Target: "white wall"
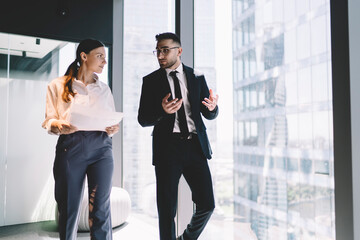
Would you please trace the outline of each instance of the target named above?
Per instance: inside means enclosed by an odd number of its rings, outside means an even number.
[[[5,191],[6,173],[5,169],[6,163],[6,148],[7,150],[6,144],[7,134],[6,130],[7,122],[7,116],[6,116],[8,104],[7,105],[8,93],[8,88],[9,80],[5,78],[0,78],[0,134],[0,226],[4,225],[5,219],[5,195],[6,197]]]
[[[1,79],[2,85],[0,89],[1,93],[0,110],[1,110],[0,121],[1,125],[0,132],[1,139],[0,168],[1,175],[0,190],[0,226],[31,222],[41,221],[54,219],[55,207],[55,203],[53,194],[54,184],[52,170],[55,148],[57,137],[48,135],[46,131],[42,129],[41,124],[44,119],[45,101],[45,97],[48,81],[27,80]]]

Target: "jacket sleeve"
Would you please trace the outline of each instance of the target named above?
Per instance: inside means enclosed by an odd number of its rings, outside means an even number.
[[[213,111],[209,111],[208,108],[201,102],[205,99],[203,98],[209,98],[209,91],[204,75],[200,76],[199,75],[200,87],[200,110],[202,114],[206,119],[211,120],[216,118],[218,114],[219,110],[219,108],[217,105]]]
[[[142,127],[151,126],[157,125],[158,123],[169,115],[163,110],[162,105],[162,98],[159,98],[156,93],[157,91],[156,87],[152,83],[152,79],[148,78],[143,78],[143,81],[141,94],[138,112],[138,122]]]

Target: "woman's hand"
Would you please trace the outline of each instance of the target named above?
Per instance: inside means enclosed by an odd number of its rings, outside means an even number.
[[[68,122],[64,120],[56,120],[51,123],[51,132],[55,133],[56,134],[69,134],[73,133],[77,131],[77,129],[76,127],[72,125]]]
[[[119,131],[120,125],[118,124],[108,127],[105,128],[107,129],[105,129],[108,135],[111,136],[115,134]]]

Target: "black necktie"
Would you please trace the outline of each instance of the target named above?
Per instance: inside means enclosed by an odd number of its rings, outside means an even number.
[[[178,118],[180,130],[182,135],[184,136],[188,136],[189,132],[187,124],[187,122],[184,107],[184,103],[182,103],[181,107],[178,111]],[[171,78],[172,77],[174,81],[175,93],[175,98],[177,98],[180,100],[182,97],[181,91],[180,89],[179,80],[176,75],[177,71],[173,71],[171,72],[170,73]]]

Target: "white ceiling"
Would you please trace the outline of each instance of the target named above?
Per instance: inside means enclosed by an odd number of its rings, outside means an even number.
[[[10,50],[10,55],[22,56],[24,50],[27,57],[39,58],[43,58],[47,54],[59,46],[67,42],[60,41],[34,37],[18,35],[12,34],[0,33],[0,54],[8,54]],[[40,43],[38,46],[36,43],[36,39],[40,39]]]

